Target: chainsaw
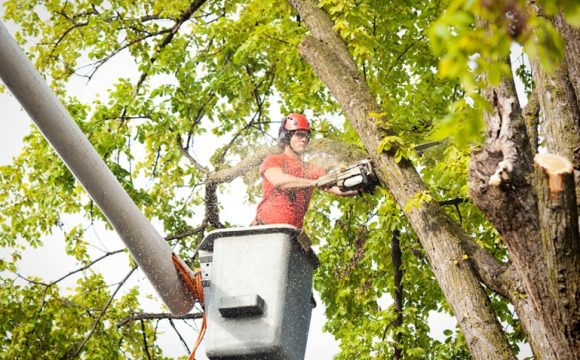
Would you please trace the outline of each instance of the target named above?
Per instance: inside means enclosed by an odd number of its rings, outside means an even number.
[[[356,191],[373,193],[374,189],[379,183],[378,177],[374,171],[372,163],[370,159],[364,159],[341,169],[332,169],[325,175],[317,179],[316,186],[323,189],[332,188],[330,187],[337,186],[342,191]]]

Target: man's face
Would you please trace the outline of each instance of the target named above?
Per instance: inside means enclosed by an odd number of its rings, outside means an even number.
[[[299,154],[302,154],[306,149],[309,142],[310,137],[310,133],[306,131],[303,131],[299,130],[295,132],[294,133],[290,140],[290,146],[293,151]]]

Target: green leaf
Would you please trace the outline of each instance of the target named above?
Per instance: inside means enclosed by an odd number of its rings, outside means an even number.
[[[564,16],[567,22],[576,27],[580,27],[580,3],[576,1],[564,1]]]

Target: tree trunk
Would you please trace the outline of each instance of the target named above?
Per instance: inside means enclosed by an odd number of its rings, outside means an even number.
[[[350,54],[346,46],[333,29],[332,21],[324,11],[320,10],[312,0],[288,0],[298,12],[312,35],[305,38],[299,47],[302,55],[326,85],[344,110],[375,163],[380,180],[391,191],[400,207],[405,209],[406,205],[419,194],[428,192],[427,188],[409,161],[403,160],[397,163],[392,156],[378,151],[381,139],[381,132],[371,114],[381,112]],[[406,214],[429,257],[436,277],[457,318],[471,352],[475,359],[510,359],[514,358],[479,280],[468,261],[462,261],[466,253],[461,244],[462,234],[458,233],[458,229],[435,202],[431,201],[406,210]]]
[[[550,19],[558,30],[564,42],[565,56],[552,73],[546,73],[536,61],[531,61],[541,110],[545,141],[545,147],[548,153],[564,156],[563,162],[570,160],[574,169],[574,176],[563,174],[558,177],[551,175],[547,177],[543,170],[550,171],[550,166],[536,162],[536,184],[540,225],[545,257],[548,286],[554,301],[553,307],[543,309],[546,313],[550,313],[557,330],[562,338],[553,347],[578,354],[573,358],[580,358],[580,310],[577,305],[580,300],[580,244],[577,218],[580,207],[580,49],[580,29],[574,28],[565,22],[561,14]],[[563,182],[563,188],[556,191],[545,180],[561,177]]]
[[[580,76],[574,67],[568,68],[568,57],[562,61],[551,74],[546,73],[537,59],[532,59],[531,63],[540,106],[546,150],[550,153],[560,155],[572,161],[575,169],[580,170],[580,112],[575,87],[580,86],[580,80],[570,76]],[[580,173],[576,173],[576,197],[580,199]],[[578,52],[575,56],[580,56],[580,45],[576,46]],[[579,60],[569,59],[572,65]],[[573,50],[573,46],[568,46]]]
[[[580,303],[580,274],[579,270],[580,256],[580,243],[578,227],[573,169],[572,165],[566,158],[547,154],[537,155],[535,160],[536,170],[536,186],[539,200],[542,205],[539,209],[542,243],[546,257],[546,267],[545,272],[548,278],[548,286],[552,296],[555,300],[555,308],[542,310],[546,312],[550,311],[550,315],[557,326],[557,331],[561,333],[560,342],[554,345],[563,350],[567,350],[570,354],[577,353],[580,348],[580,320],[578,316]]]
[[[576,96],[577,107],[580,108],[580,29],[572,27],[570,24],[566,23],[562,16],[560,15],[554,17],[554,24],[558,30],[564,42],[565,50],[565,59],[568,70],[568,76],[570,80]]]
[[[533,71],[543,113],[546,143],[546,148],[549,153],[561,155],[572,161],[575,171],[576,199],[580,202],[580,29],[573,27],[566,22],[560,14],[551,19],[559,32],[564,43],[565,56],[552,74],[548,74],[542,70],[537,61],[531,61]],[[577,203],[578,209],[580,209],[580,203]]]

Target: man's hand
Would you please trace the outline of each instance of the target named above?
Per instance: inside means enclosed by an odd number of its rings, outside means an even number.
[[[348,165],[344,163],[340,163],[334,167],[334,171],[337,173],[339,173],[345,171],[348,167]]]
[[[347,197],[351,197],[359,195],[362,195],[362,192],[360,190],[344,191],[340,190],[339,186],[334,186],[329,188],[323,189],[325,191],[331,193],[335,195]]]

